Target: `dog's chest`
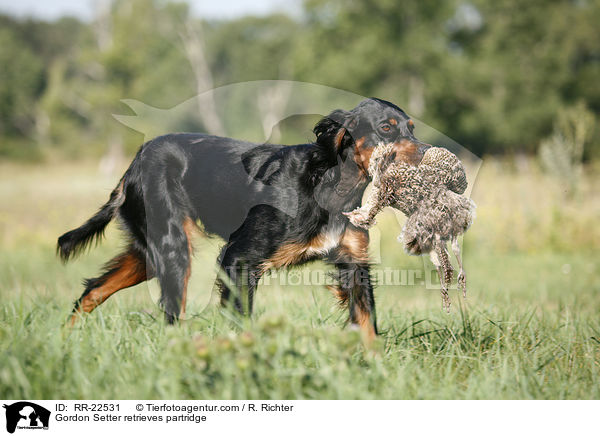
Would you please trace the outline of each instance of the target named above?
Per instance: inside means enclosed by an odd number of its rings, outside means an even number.
[[[342,235],[342,229],[326,229],[316,237],[311,240],[308,245],[306,251],[306,255],[324,255],[328,253],[339,245]]]
[[[327,228],[306,242],[291,242],[281,245],[271,257],[262,263],[262,269],[267,270],[273,268],[280,268],[297,264],[322,256],[327,255],[330,251],[339,246],[342,237],[343,229],[333,228]]]

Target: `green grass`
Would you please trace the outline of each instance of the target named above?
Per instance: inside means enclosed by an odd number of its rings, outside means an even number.
[[[346,315],[322,286],[280,285],[278,276],[258,289],[254,318],[243,321],[219,309],[212,298],[213,262],[219,241],[200,238],[190,286],[189,318],[176,327],[166,326],[156,305],[156,284],[142,285],[122,291],[71,330],[63,326],[73,301],[81,292],[80,278],[96,275],[99,265],[118,251],[118,237],[113,226],[103,244],[65,267],[54,257],[54,238],[89,215],[108,193],[113,180],[95,180],[89,167],[62,169],[37,168],[22,176],[11,166],[0,181],[1,206],[0,221],[0,398],[60,399],[151,398],[188,399],[277,398],[354,399],[600,399],[600,293],[599,262],[592,246],[541,250],[539,238],[530,250],[513,250],[489,241],[496,236],[478,233],[477,222],[464,243],[469,292],[466,302],[453,290],[451,314],[442,311],[439,291],[425,289],[420,283],[402,286],[381,285],[377,289],[378,323],[382,334],[370,348],[363,347],[359,333],[345,326]],[[389,212],[380,219],[381,238],[376,245],[383,263],[375,268],[392,267],[423,271],[423,259],[406,256],[394,239],[400,228]],[[40,195],[36,184],[46,175],[52,176]],[[74,174],[81,184],[70,186],[68,174]],[[490,213],[475,196],[484,218]],[[492,224],[483,221],[481,227],[488,231]]]

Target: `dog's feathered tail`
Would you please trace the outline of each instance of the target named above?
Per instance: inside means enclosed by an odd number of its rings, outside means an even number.
[[[117,209],[123,202],[124,198],[124,194],[123,190],[124,180],[122,179],[117,187],[113,190],[107,203],[102,206],[98,212],[79,227],[64,234],[58,238],[57,247],[57,252],[64,262],[77,255],[87,247],[94,240],[98,241],[103,235],[105,228],[114,217]]]

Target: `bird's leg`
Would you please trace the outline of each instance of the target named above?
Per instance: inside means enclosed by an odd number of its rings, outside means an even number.
[[[445,243],[438,238],[435,244],[434,249],[430,254],[430,258],[432,262],[436,267],[440,281],[442,301],[444,308],[449,314],[451,302],[448,292],[448,288],[452,278],[452,267],[449,261],[448,254],[446,248]]]
[[[463,297],[466,298],[466,275],[462,264],[460,247],[457,236],[452,238],[452,250],[457,260],[458,265],[459,269],[459,272],[457,280],[459,288],[463,291]]]
[[[447,299],[446,306],[447,311],[449,312],[450,306],[450,299],[447,292],[452,282],[453,274],[453,268],[449,258],[449,255],[447,249],[446,242],[441,240],[438,236],[436,243],[437,254],[439,258],[443,273],[445,294]]]
[[[363,207],[360,207],[350,212],[344,212],[343,214],[347,216],[352,224],[357,227],[367,229],[376,224],[375,217],[382,209],[390,204],[390,199],[385,190],[378,185],[374,185]]]

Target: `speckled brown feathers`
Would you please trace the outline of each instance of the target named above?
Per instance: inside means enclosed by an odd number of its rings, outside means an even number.
[[[381,144],[372,154],[370,161],[369,172],[373,179],[374,186],[364,206],[346,214],[354,225],[365,228],[372,226],[375,222],[375,217],[384,207],[391,206],[403,212],[408,218],[401,235],[406,251],[412,255],[430,254],[432,262],[436,265],[440,278],[444,307],[448,310],[450,303],[447,290],[451,282],[453,269],[448,256],[446,242],[451,240],[453,252],[457,258],[460,270],[458,281],[466,296],[466,282],[457,238],[468,229],[474,218],[475,203],[462,195],[467,187],[466,173],[462,164],[456,156],[443,148],[433,147],[427,150],[420,164],[416,166],[401,162],[394,162],[394,144]]]

